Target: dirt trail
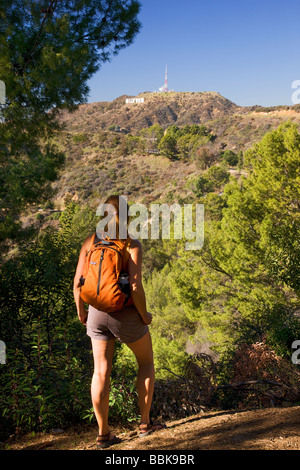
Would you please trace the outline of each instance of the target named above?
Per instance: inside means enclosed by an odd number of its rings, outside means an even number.
[[[242,411],[237,410],[231,411],[210,411],[179,420],[167,422],[167,428],[141,439],[137,435],[136,430],[113,429],[123,441],[107,450],[162,450],[296,450],[300,450],[300,406],[286,408],[278,408],[258,409]],[[11,439],[2,444],[1,448],[9,450],[95,450],[95,438],[97,430],[94,426],[84,430],[70,430],[65,432],[46,434],[28,435],[18,439]]]

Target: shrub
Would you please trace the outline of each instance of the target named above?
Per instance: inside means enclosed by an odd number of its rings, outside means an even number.
[[[239,160],[239,158],[237,154],[230,150],[225,150],[222,154],[223,161],[230,166],[235,166],[238,164]]]
[[[73,137],[73,142],[76,143],[82,143],[87,141],[87,137],[88,138],[86,133],[77,133],[79,134],[74,134]]]
[[[211,182],[214,187],[215,188],[219,189],[222,185],[226,184],[229,180],[229,172],[226,170],[218,166],[214,165],[208,169],[208,170],[206,174],[206,178]]]
[[[217,160],[217,156],[211,151],[207,148],[206,147],[202,147],[196,151],[194,155],[194,159],[196,163],[196,164],[200,169],[204,170],[210,167]]]
[[[197,197],[199,197],[203,196],[207,193],[213,191],[214,189],[212,182],[203,176],[200,176],[197,180],[195,184],[195,189],[194,191]]]

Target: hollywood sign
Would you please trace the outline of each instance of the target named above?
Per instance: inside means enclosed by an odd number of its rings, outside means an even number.
[[[126,104],[139,103],[144,103],[144,98],[128,98],[130,99],[126,99]]]

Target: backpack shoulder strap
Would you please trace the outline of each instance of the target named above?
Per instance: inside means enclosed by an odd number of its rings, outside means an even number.
[[[94,233],[91,239],[90,247],[89,248],[87,252],[86,251],[86,256],[88,255],[91,250],[91,249],[93,246],[94,245],[96,236],[97,236],[96,233]]]

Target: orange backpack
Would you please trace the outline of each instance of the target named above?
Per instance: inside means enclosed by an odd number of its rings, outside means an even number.
[[[129,253],[127,249],[131,241],[130,237],[125,241],[117,240],[99,239],[95,233],[92,240],[91,247],[86,255],[85,264],[83,274],[80,279],[81,287],[81,297],[86,303],[91,305],[97,309],[109,313],[121,310],[125,305],[129,305],[133,303],[130,294],[130,290],[129,283],[127,283],[127,292],[120,278],[126,275]]]

